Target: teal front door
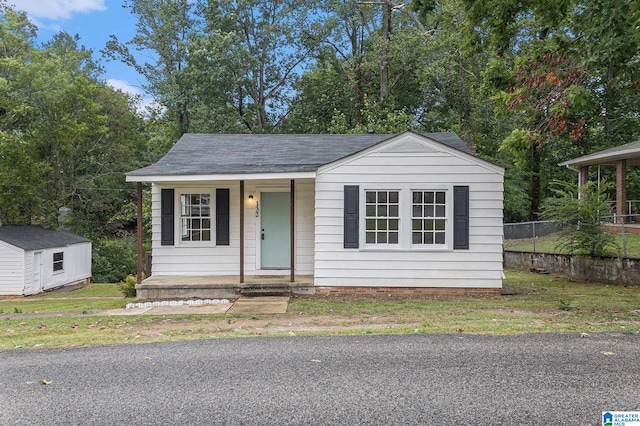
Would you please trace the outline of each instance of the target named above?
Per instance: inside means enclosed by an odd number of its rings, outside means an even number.
[[[290,194],[279,192],[263,192],[261,195],[261,204],[260,208],[261,216],[261,269],[285,269],[290,268],[290,245],[291,241],[290,216]]]

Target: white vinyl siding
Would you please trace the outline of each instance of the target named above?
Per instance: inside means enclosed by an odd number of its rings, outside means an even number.
[[[41,276],[42,290],[52,289],[83,280],[91,277],[91,243],[87,242],[86,243],[74,244],[69,246],[37,250],[42,253],[41,258],[42,263]],[[34,251],[27,251],[26,255],[30,266],[28,270],[27,279],[33,280],[35,264],[34,263]],[[64,260],[63,269],[54,271],[54,253],[61,253]]]
[[[503,174],[500,168],[449,148],[409,135],[387,142],[346,160],[321,168],[316,179],[316,205],[315,286],[450,287],[475,288],[500,288],[502,283],[502,208]],[[447,225],[446,245],[412,244],[411,224],[400,225],[407,231],[399,238],[408,240],[397,247],[369,248],[361,228],[360,249],[343,249],[343,209],[344,185],[360,185],[361,198],[366,190],[392,188],[405,190],[408,199],[406,206],[401,203],[400,208],[411,209],[411,191],[446,191]],[[469,250],[453,250],[450,216],[454,185],[469,185]],[[361,202],[360,218],[363,225],[365,213]],[[411,149],[389,149],[403,144]],[[413,219],[410,211],[401,218]]]
[[[221,181],[217,182],[190,182],[187,186],[169,183],[161,185],[154,184],[152,188],[152,275],[161,276],[178,276],[183,275],[206,276],[225,276],[238,275],[240,271],[239,250],[240,203],[239,198],[240,186],[238,181]],[[230,192],[230,245],[215,246],[215,242],[199,245],[178,243],[174,246],[161,246],[160,241],[160,192],[162,188],[175,188],[177,198],[182,193],[211,193],[213,198],[216,188],[228,188]],[[259,217],[256,217],[256,209],[260,204],[260,191],[269,191],[290,192],[290,180],[246,180],[243,206],[245,220],[244,271],[245,275],[258,275],[274,273],[282,274],[284,271],[266,271],[259,269],[260,249],[260,240]],[[314,187],[312,179],[295,181],[295,274],[312,274],[314,263]],[[177,218],[175,222],[178,227],[180,210],[176,210]],[[254,199],[250,201],[248,195],[253,195]],[[215,206],[211,214],[215,216]],[[212,228],[212,240],[215,232]]]
[[[91,275],[91,242],[75,244],[68,246],[26,251],[0,241],[0,295],[28,295],[89,279]],[[54,257],[55,253],[62,253],[64,261],[63,269],[54,271]],[[36,267],[40,267],[39,288],[34,283],[34,276]],[[35,265],[34,259],[36,252],[40,253],[40,259],[41,265]]]
[[[0,241],[0,295],[18,295],[23,294],[24,286],[24,251],[18,248]]]

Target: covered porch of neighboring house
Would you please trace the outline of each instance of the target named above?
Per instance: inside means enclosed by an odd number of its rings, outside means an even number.
[[[590,174],[590,167],[598,167],[598,179],[600,179],[600,167],[604,166],[616,168],[616,187],[615,210],[613,224],[617,224],[621,226],[626,226],[632,233],[634,228],[640,228],[640,200],[629,200],[627,196],[628,183],[627,178],[627,172],[629,167],[635,167],[640,166],[640,141],[636,141],[631,143],[601,151],[559,163],[560,166],[564,166],[578,172],[578,185],[581,186],[588,182]]]
[[[219,213],[222,205],[226,203],[226,226],[215,228],[216,240],[224,233],[227,242],[222,247],[228,247],[234,254],[236,261],[229,264],[230,273],[220,275],[204,274],[193,275],[178,273],[152,275],[153,252],[143,253],[142,196],[142,182],[137,183],[137,292],[138,299],[151,300],[195,297],[200,298],[237,298],[241,296],[263,296],[301,294],[314,294],[313,273],[306,264],[301,267],[299,263],[300,256],[307,257],[307,253],[300,253],[300,240],[297,235],[308,234],[305,223],[300,223],[300,210],[306,211],[308,207],[296,206],[297,199],[302,198],[306,202],[309,197],[309,180],[282,179],[269,184],[269,189],[277,188],[279,197],[273,202],[279,205],[276,214],[287,218],[279,221],[278,240],[265,245],[260,244],[265,237],[266,208],[262,205],[275,193],[256,190],[256,181],[251,181],[245,185],[244,179],[231,184],[232,189],[223,190],[226,199],[216,198],[216,205]],[[256,258],[266,266],[266,258],[273,255],[273,244],[277,245],[279,254],[287,259],[284,264],[280,258],[277,267],[261,269],[247,259]],[[267,233],[272,237],[277,232]],[[259,255],[261,247],[264,255]],[[262,227],[262,239],[259,231]],[[217,198],[220,191],[215,191]],[[143,262],[146,267],[143,271]]]

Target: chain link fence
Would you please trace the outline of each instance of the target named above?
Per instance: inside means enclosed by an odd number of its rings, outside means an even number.
[[[561,252],[557,249],[560,238],[560,233],[563,228],[561,223],[557,221],[530,221],[532,222],[510,223],[504,224],[504,249],[510,251],[516,251],[540,253],[556,253]],[[606,232],[616,235],[616,240],[620,249],[619,257],[640,257],[640,214],[604,216],[600,218]]]

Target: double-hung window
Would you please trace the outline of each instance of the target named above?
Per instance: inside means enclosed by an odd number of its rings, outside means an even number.
[[[431,187],[416,187],[401,184],[393,189],[365,188],[361,191],[359,185],[344,185],[344,240],[343,245],[345,249],[359,248],[363,249],[435,251],[452,250],[469,250],[469,185],[446,185],[438,184]]]
[[[390,244],[397,245],[399,241],[400,224],[399,191],[395,190],[367,190],[365,193],[365,236],[367,244]]]
[[[436,191],[414,190],[412,193],[412,215],[411,219],[412,227],[412,244],[417,245],[442,245],[446,244],[447,221],[446,196],[446,191]]]
[[[211,194],[201,193],[199,194],[181,194],[181,241],[187,242],[211,241],[211,231],[212,227],[211,212]]]
[[[53,272],[57,272],[65,270],[64,269],[64,253],[62,252],[57,252],[53,253]]]

